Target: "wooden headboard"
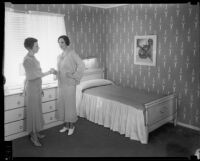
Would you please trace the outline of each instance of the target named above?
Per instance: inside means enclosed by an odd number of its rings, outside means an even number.
[[[101,68],[95,68],[91,69],[87,69],[85,70],[83,78],[82,77],[81,81],[85,81],[94,79],[98,79],[102,78],[103,80],[104,76],[104,70]]]

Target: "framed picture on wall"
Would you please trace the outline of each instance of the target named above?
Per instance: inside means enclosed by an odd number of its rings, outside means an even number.
[[[146,35],[144,36],[135,36],[134,41],[134,64],[139,65],[145,65],[152,66],[156,66],[156,46],[157,36],[155,35]]]

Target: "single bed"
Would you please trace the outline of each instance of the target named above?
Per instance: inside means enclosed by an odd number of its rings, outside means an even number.
[[[176,99],[174,94],[164,95],[137,89],[125,88],[120,87],[116,85],[111,81],[103,78],[103,70],[98,70],[95,72],[88,72],[85,76],[81,82],[77,87],[77,114],[81,117],[83,117],[97,124],[102,125],[120,133],[133,140],[137,140],[144,144],[148,144],[148,137],[150,132],[156,129],[166,123],[172,121],[173,121],[176,126],[176,114],[177,110]]]

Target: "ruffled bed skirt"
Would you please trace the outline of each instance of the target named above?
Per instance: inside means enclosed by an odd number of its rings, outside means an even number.
[[[145,129],[144,114],[142,110],[134,108],[134,107],[115,101],[84,93],[81,101],[80,106],[77,107],[77,114],[81,117],[83,117],[91,121],[100,125],[102,125],[111,129],[111,130],[119,132],[121,134],[125,134],[125,137],[129,137],[132,140],[137,140],[144,144],[147,144],[147,140],[148,134],[146,130]]]

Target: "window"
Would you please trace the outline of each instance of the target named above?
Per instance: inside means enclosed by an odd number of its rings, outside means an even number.
[[[64,16],[55,14],[49,15],[51,14],[46,14],[38,12],[21,13],[12,11],[12,10],[6,8],[5,13],[5,26],[4,30],[5,36],[4,42],[5,40],[4,61],[4,74],[6,81],[5,87],[9,89],[15,88],[19,88],[23,87],[24,79],[25,81],[24,69],[22,64],[24,56],[27,54],[27,50],[24,47],[24,42],[25,38],[30,37],[34,37],[38,39],[38,43],[40,48],[38,53],[36,53],[36,57],[40,62],[41,67],[43,72],[45,72],[51,68],[57,68],[57,57],[61,52],[60,48],[59,48],[57,40],[60,35],[65,35],[66,33],[65,25],[64,20]],[[53,75],[50,75],[42,78],[43,84],[50,83],[54,82]]]

